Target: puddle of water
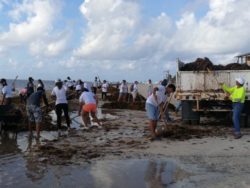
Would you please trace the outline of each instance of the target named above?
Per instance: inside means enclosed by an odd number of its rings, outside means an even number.
[[[12,154],[12,155],[23,152],[27,151],[28,149],[29,148],[35,144],[35,139],[30,139],[30,135],[29,132],[25,131],[27,132],[21,132],[17,133],[11,132],[5,132],[1,134],[0,139],[0,157],[5,155],[8,154]],[[45,140],[54,140],[58,138],[58,134],[57,131],[41,131],[41,137],[40,139],[41,143]],[[35,135],[35,133],[33,130],[33,135]]]
[[[24,131],[26,132],[18,132],[20,133],[12,132],[7,132],[1,133],[0,138],[0,157],[1,157],[6,154],[9,154],[14,155],[17,153],[24,152],[28,149],[35,144],[36,144],[34,139],[29,139],[29,135],[30,136],[28,131]],[[71,127],[77,130],[80,129],[81,124],[83,124],[82,122],[82,118],[79,116],[77,116],[78,112],[73,112],[69,114],[72,121]],[[53,140],[58,139],[58,132],[56,131],[41,131],[41,140],[40,138],[41,143],[45,140]],[[109,114],[103,114],[101,109],[99,107],[97,115],[98,113],[99,118],[106,119],[112,119],[117,118],[116,116]],[[51,111],[50,114],[53,123],[56,124],[56,115],[54,111]],[[97,124],[93,122],[90,124],[94,125]],[[33,135],[35,135],[35,131],[33,131]]]
[[[29,138],[29,132],[23,132],[17,133],[6,132],[0,136],[0,187],[104,187],[112,188],[135,187],[165,187],[172,184],[175,180],[174,173],[179,169],[173,161],[153,160],[134,160],[112,161],[99,161],[89,164],[82,165],[58,166],[48,166],[42,162],[42,159],[38,159],[32,156],[31,150],[32,146],[38,144],[36,140]],[[58,131],[41,131],[40,145],[45,140],[53,140],[58,138]],[[80,123],[72,122],[72,127],[76,129],[80,129],[80,124],[81,118],[76,116],[78,112],[70,113],[70,117],[75,119]],[[103,114],[99,109],[98,114],[101,119],[117,118],[116,116],[109,114]],[[115,134],[113,136],[115,137],[120,136]]]
[[[53,166],[47,167],[44,165],[40,165],[28,160],[18,159],[20,160],[9,160],[12,162],[8,166],[4,165],[0,172],[2,173],[0,183],[0,187],[72,187],[114,188],[141,187],[157,188],[166,187],[174,182],[174,174],[177,169],[178,168],[174,162],[170,161],[131,160],[115,161],[98,161],[90,165],[74,166]]]

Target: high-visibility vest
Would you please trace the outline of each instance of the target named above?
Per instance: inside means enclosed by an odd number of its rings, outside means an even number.
[[[246,91],[244,87],[242,86],[238,88],[237,86],[231,87],[229,87],[224,84],[223,83],[223,87],[222,85],[223,90],[231,94],[230,97],[230,98],[232,101],[233,102],[237,102],[244,103],[245,101],[245,95]]]

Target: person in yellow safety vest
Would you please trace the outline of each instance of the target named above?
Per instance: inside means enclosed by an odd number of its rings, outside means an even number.
[[[246,91],[244,87],[243,86],[245,82],[246,81],[242,78],[236,78],[236,86],[232,87],[229,87],[222,83],[222,88],[225,92],[229,93],[229,98],[232,102],[233,108],[233,117],[234,131],[234,135],[235,139],[238,139],[242,137],[240,130],[240,116],[244,106],[245,99],[245,95]]]

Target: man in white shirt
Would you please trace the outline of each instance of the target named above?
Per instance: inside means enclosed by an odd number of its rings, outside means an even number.
[[[0,104],[3,105],[10,105],[11,103],[11,99],[13,95],[12,94],[12,90],[10,86],[8,86],[6,79],[4,79],[4,78],[0,80],[0,82],[2,86],[2,93],[3,95],[2,100]]]
[[[175,92],[176,87],[174,86],[176,85],[170,84],[165,88],[164,86],[164,91],[167,93],[166,97],[162,98],[162,94],[159,90],[159,88],[155,88],[153,89],[153,93],[147,98],[146,103],[146,109],[147,115],[149,119],[149,125],[152,135],[151,140],[153,140],[158,136],[155,131],[157,126],[157,122],[159,118],[159,117],[164,118],[168,118],[169,116],[167,110],[167,106],[164,106],[164,102],[166,102],[167,96],[174,92]],[[161,113],[161,117],[160,115]],[[164,113],[166,114],[163,114]],[[164,116],[166,117],[163,117]]]
[[[132,88],[134,89],[131,91],[131,92],[133,99],[133,103],[135,103],[136,98],[138,94],[138,81],[135,81]]]
[[[55,109],[57,117],[57,122],[58,130],[60,133],[61,127],[61,120],[62,112],[63,110],[66,121],[68,129],[70,129],[70,120],[68,112],[68,103],[66,95],[67,88],[64,87],[62,82],[59,78],[55,83],[56,87],[53,88],[51,95],[54,98],[56,98],[56,104]]]
[[[120,86],[119,87],[119,93],[118,102],[125,101],[127,97],[128,89],[127,83],[126,80],[123,80]]]
[[[108,84],[106,80],[104,80],[102,86],[102,100],[106,100],[108,89]]]

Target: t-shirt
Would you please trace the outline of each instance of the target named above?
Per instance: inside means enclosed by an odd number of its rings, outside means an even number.
[[[138,86],[139,85],[135,84],[133,86],[133,91],[131,92],[136,93],[138,92]]]
[[[166,88],[164,87],[166,86],[161,85],[159,87],[158,85],[158,90],[159,88],[158,92],[163,101],[165,101],[167,97],[167,95],[165,95]]]
[[[128,88],[127,84],[122,83],[119,88],[120,93],[128,93]]]
[[[102,92],[107,92],[108,90],[108,83],[104,83],[103,85],[102,83]]]
[[[83,92],[80,97],[79,100],[79,102],[82,102],[86,104],[96,104],[95,94],[91,92]]]
[[[76,91],[78,91],[82,90],[82,85],[78,84],[76,86]]]
[[[57,86],[53,88],[51,95],[56,96],[56,105],[59,104],[63,104],[68,103],[67,101],[66,94],[66,90],[68,90],[64,87],[63,86],[60,90]]]
[[[40,90],[36,92],[31,94],[28,98],[27,101],[27,105],[34,105],[40,107],[41,100],[42,96],[45,102],[46,104],[47,102],[47,101],[44,91]]]
[[[13,94],[12,96],[12,90],[10,86],[7,85],[3,87],[2,90],[2,94],[5,95],[5,98],[12,98]]]
[[[155,98],[153,94],[152,94],[147,98],[146,103],[148,103],[154,105],[156,107],[160,105],[163,101],[159,93],[159,91],[156,95],[157,97],[157,101]]]

